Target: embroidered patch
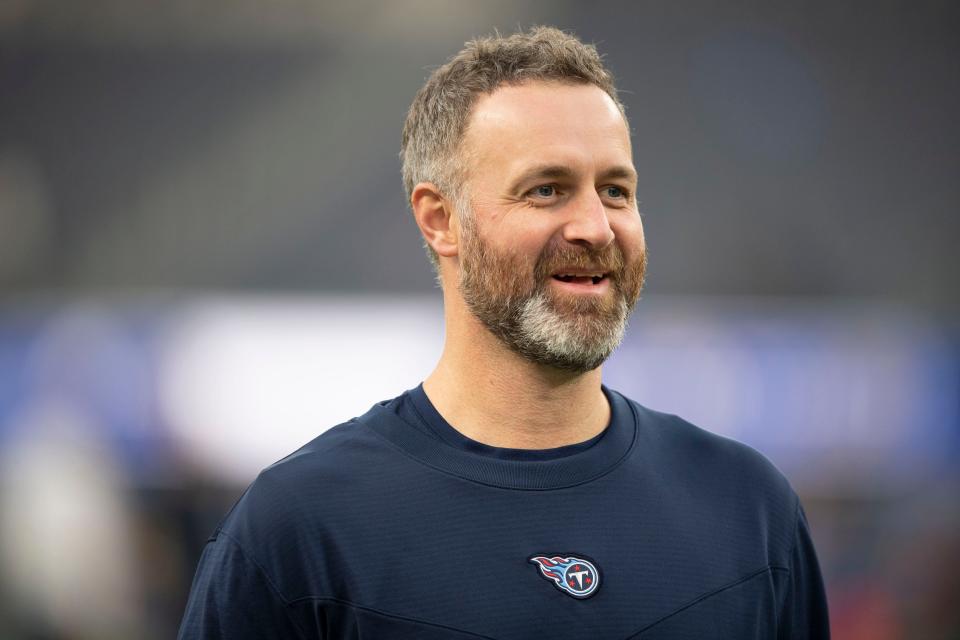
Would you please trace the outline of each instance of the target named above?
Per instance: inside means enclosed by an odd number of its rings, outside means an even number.
[[[557,588],[571,596],[580,599],[588,598],[596,593],[600,585],[600,574],[596,564],[579,556],[557,556],[535,555],[527,560],[538,566],[542,577],[551,581]]]

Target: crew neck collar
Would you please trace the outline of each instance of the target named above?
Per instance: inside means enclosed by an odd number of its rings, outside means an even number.
[[[441,416],[420,385],[392,400],[376,405],[359,420],[421,462],[439,470],[479,483],[510,489],[529,490],[559,489],[585,483],[604,475],[618,465],[629,452],[636,438],[637,418],[629,402],[621,395],[603,386],[602,390],[608,400],[611,410],[610,422],[604,431],[587,441],[554,449],[528,450],[493,447],[473,440],[460,433]]]
[[[521,449],[497,447],[485,444],[467,437],[454,427],[441,415],[427,395],[422,384],[407,392],[419,417],[432,432],[451,446],[467,452],[492,458],[520,461],[549,460],[558,459],[584,451],[599,442],[609,431],[609,424],[597,435],[585,441],[560,447],[545,449]]]

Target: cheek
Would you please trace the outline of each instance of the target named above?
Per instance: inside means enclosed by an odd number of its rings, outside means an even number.
[[[614,228],[615,237],[619,239],[620,245],[625,254],[625,256],[629,261],[634,259],[646,252],[645,238],[642,224],[638,214],[636,217],[622,222]]]
[[[518,259],[536,258],[554,240],[560,236],[560,228],[556,221],[545,215],[533,215],[527,211],[518,211],[513,215],[506,216],[496,224],[490,226],[491,233],[490,240],[501,253],[513,255]]]

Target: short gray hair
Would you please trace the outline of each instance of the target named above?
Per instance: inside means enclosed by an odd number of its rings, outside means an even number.
[[[479,96],[489,94],[502,85],[515,85],[538,80],[556,81],[577,84],[593,84],[608,93],[623,115],[624,108],[618,97],[612,76],[593,45],[584,44],[575,36],[552,27],[541,26],[505,37],[498,33],[468,41],[463,49],[431,74],[416,95],[406,117],[402,135],[401,152],[403,179],[408,203],[416,183],[432,182],[458,207],[465,207],[468,199],[464,190],[464,160],[459,151],[473,107]],[[428,254],[435,267],[439,264],[435,252],[427,245]]]

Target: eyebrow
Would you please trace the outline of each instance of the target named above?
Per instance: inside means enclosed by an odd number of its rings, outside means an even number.
[[[512,189],[516,189],[527,183],[541,179],[569,179],[575,176],[575,171],[568,166],[555,164],[533,166],[525,171],[512,182]],[[600,172],[598,180],[623,179],[633,182],[637,181],[637,173],[633,168],[623,165],[617,165]]]
[[[624,179],[634,183],[638,180],[638,175],[635,169],[629,166],[617,165],[604,171],[599,174],[599,178],[603,180],[618,179]]]

